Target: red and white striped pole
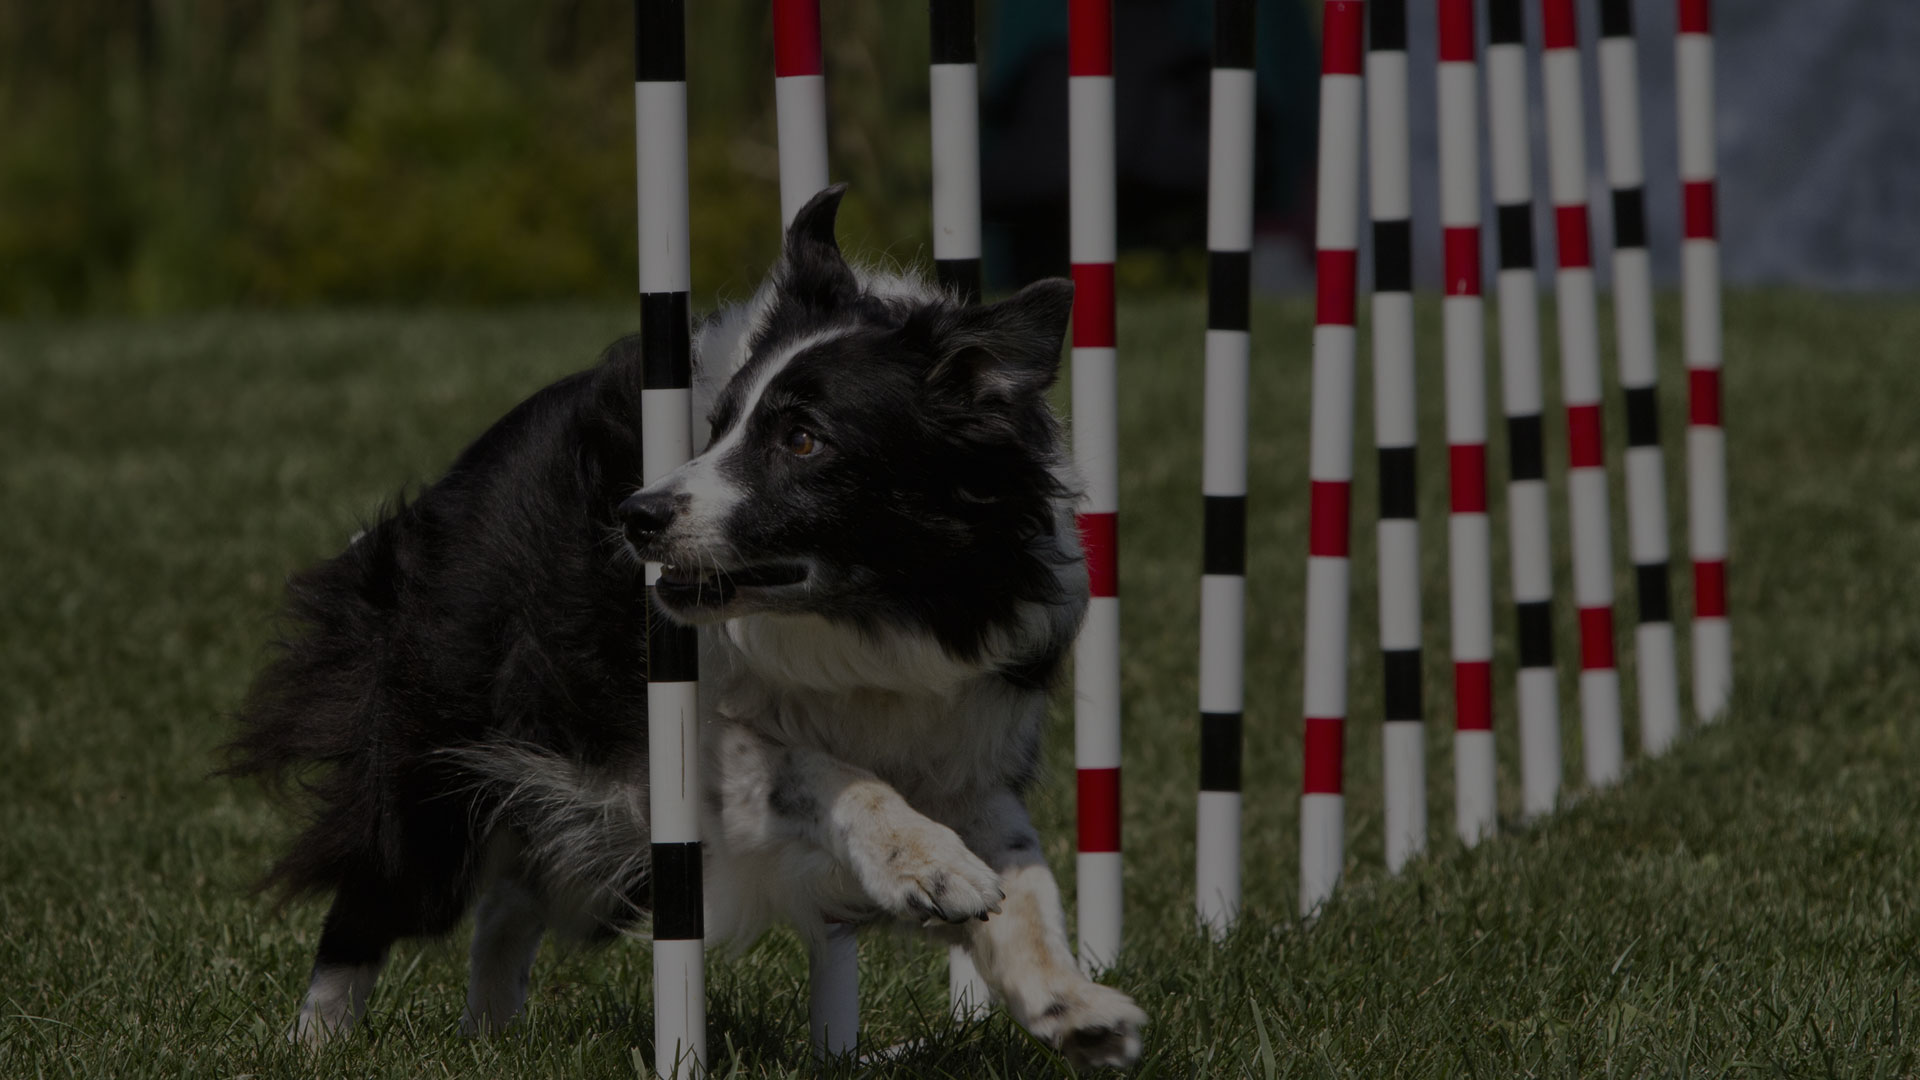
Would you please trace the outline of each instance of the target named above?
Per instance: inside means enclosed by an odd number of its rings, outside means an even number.
[[[1383,800],[1386,867],[1394,873],[1426,849],[1427,830],[1417,467],[1417,404],[1412,281],[1411,185],[1406,0],[1376,0],[1371,4],[1366,75],[1374,280],[1372,331],[1375,429],[1380,495],[1377,531],[1380,639],[1383,667]]]
[[[1208,315],[1204,351],[1203,496],[1204,522],[1200,612],[1199,699],[1201,733],[1199,790],[1196,813],[1196,911],[1199,921],[1218,939],[1231,928],[1241,905],[1241,796],[1243,731],[1247,454],[1250,339],[1250,265],[1252,241],[1256,97],[1254,0],[1215,0],[1210,109],[1208,220]]]
[[[776,129],[783,225],[790,224],[799,209],[828,184],[828,148],[826,100],[818,0],[772,0],[775,47]]]
[[[1726,707],[1732,684],[1732,640],[1726,604],[1726,570],[1729,547],[1724,433],[1721,424],[1720,377],[1722,362],[1719,246],[1717,240],[1714,63],[1710,0],[1678,0],[1677,81],[1680,174],[1684,208],[1683,274],[1684,356],[1689,378],[1688,474],[1689,486],[1689,548],[1694,567],[1695,609],[1692,656],[1695,712],[1702,721],[1716,720]]]
[[[692,455],[690,324],[689,200],[684,5],[680,0],[637,0],[635,7],[635,113],[642,369],[642,478],[649,484],[686,462]],[[652,605],[652,589],[661,572],[658,562],[646,565],[649,608],[647,639],[650,852],[652,885],[655,1072],[673,1080],[706,1074],[703,881],[699,799],[701,763],[699,748],[697,645],[693,628],[674,624]]]
[[[825,87],[818,0],[772,0],[775,53],[776,124],[783,226],[789,225],[800,208],[829,183]],[[809,932],[810,1034],[815,1057],[830,1057],[851,1052],[857,1044],[859,1019],[857,941],[851,925],[823,923]]]
[[[1627,429],[1625,460],[1629,554],[1636,571],[1637,595],[1636,664],[1642,750],[1651,756],[1663,753],[1679,735],[1679,689],[1669,590],[1669,547],[1663,451],[1660,438],[1653,294],[1644,211],[1644,172],[1637,54],[1631,0],[1602,0],[1599,60],[1606,171],[1612,194],[1614,231],[1613,286],[1619,377],[1624,393]]]
[[[1119,953],[1122,925],[1120,819],[1121,711],[1120,688],[1120,631],[1117,564],[1118,436],[1114,264],[1116,245],[1112,0],[1069,0],[1069,89],[1070,263],[1075,288],[1071,359],[1073,451],[1086,491],[1078,519],[1093,595],[1076,647],[1075,748],[1078,788],[1077,920],[1080,963],[1090,972],[1112,964]]]
[[[1443,229],[1445,277],[1443,307],[1446,418],[1450,468],[1449,569],[1456,714],[1455,751],[1456,832],[1469,847],[1494,832],[1497,801],[1492,715],[1492,603],[1490,529],[1485,466],[1487,430],[1480,225],[1478,87],[1473,0],[1438,0],[1440,216]]]
[[[933,252],[939,283],[971,303],[978,303],[982,292],[978,96],[974,0],[929,0]],[[990,1012],[989,991],[964,945],[949,948],[950,1011],[956,1020],[982,1019]]]
[[[1356,343],[1355,308],[1363,102],[1362,58],[1365,10],[1363,0],[1325,0],[1317,184],[1317,307],[1312,360],[1309,547],[1303,679],[1303,775],[1300,901],[1303,914],[1311,914],[1329,897],[1340,880],[1344,858],[1343,747],[1347,704],[1349,592],[1349,509],[1354,437],[1353,424]]]
[[[1510,471],[1508,502],[1511,571],[1518,638],[1517,692],[1524,815],[1530,819],[1554,810],[1562,774],[1562,752],[1552,625],[1552,563],[1549,503],[1544,464],[1539,313],[1535,270],[1530,136],[1527,109],[1529,99],[1522,0],[1488,0],[1489,42],[1486,53],[1492,184],[1498,218],[1500,351],[1504,410],[1508,432]]]
[[[1582,730],[1586,778],[1594,786],[1610,785],[1620,779],[1624,757],[1618,680],[1613,637],[1613,582],[1607,482],[1603,449],[1598,328],[1587,207],[1587,171],[1580,53],[1573,0],[1542,0],[1544,54],[1543,79],[1547,111],[1550,187],[1555,210],[1559,268],[1556,277],[1563,393],[1568,415],[1570,527],[1575,597],[1580,623]]]

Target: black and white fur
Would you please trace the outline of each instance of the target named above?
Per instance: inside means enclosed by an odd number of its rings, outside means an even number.
[[[632,341],[523,402],[459,456],[447,475],[289,585],[290,633],[246,700],[229,771],[302,782],[311,819],[267,879],[286,893],[333,896],[293,1037],[317,1045],[357,1021],[393,941],[446,933],[475,906],[466,1031],[497,1030],[520,1012],[542,934],[601,940],[644,915],[649,886],[644,558],[666,565],[655,593],[670,617],[700,626],[706,925],[710,942],[750,942],[777,920],[817,933],[823,920],[908,920],[967,947],[994,994],[1026,1029],[1084,1064],[1128,1064],[1138,1056],[1144,1014],[1126,995],[1085,978],[1068,949],[1060,898],[1021,798],[1036,772],[1046,699],[1088,600],[1058,422],[1046,405],[1072,300],[1068,282],[1043,281],[998,304],[971,309],[917,279],[851,268],[832,238],[839,188],[824,191],[795,217],[779,267],[751,300],[706,320],[694,342],[704,449],[683,467],[640,491],[640,364]]]

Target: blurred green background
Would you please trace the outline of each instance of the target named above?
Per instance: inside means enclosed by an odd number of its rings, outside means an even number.
[[[627,296],[635,289],[631,0],[0,0],[0,313],[157,312],[220,306],[340,304],[371,301],[480,303]],[[701,0],[688,4],[695,284],[702,297],[740,295],[756,284],[779,244],[770,26],[765,0]],[[837,0],[824,6],[826,61],[833,82],[833,170],[858,190],[842,221],[848,244],[882,249],[903,260],[920,259],[928,225],[927,45],[924,13],[882,0]]]
[[[636,288],[631,0],[0,0],[0,316],[384,303],[489,303],[625,297]],[[703,305],[750,292],[779,248],[771,25],[766,0],[696,0],[687,4],[695,293]],[[908,262],[929,258],[926,4],[904,0],[833,0],[822,5],[833,177],[854,187],[840,226],[846,245]],[[1303,111],[1274,118],[1299,141],[1290,168],[1310,167],[1314,63],[1289,53],[1271,92]],[[1203,265],[1196,217],[1193,249],[1142,254],[1121,268],[1130,285],[1198,284]],[[1064,13],[980,2],[981,59],[989,59],[995,25],[1064,33]],[[1311,51],[1304,0],[1267,0],[1290,18],[1264,21],[1262,30]],[[1209,27],[1206,0],[1176,0],[1165,5],[1193,25],[1203,68]]]

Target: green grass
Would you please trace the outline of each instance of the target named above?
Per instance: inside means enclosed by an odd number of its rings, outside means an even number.
[[[1765,294],[1730,297],[1727,343],[1739,686],[1727,723],[1693,733],[1662,761],[1636,760],[1618,790],[1571,795],[1567,809],[1532,829],[1518,826],[1508,653],[1500,659],[1503,835],[1469,853],[1452,840],[1441,471],[1426,476],[1432,854],[1395,880],[1382,871],[1369,454],[1358,460],[1347,882],[1314,925],[1295,919],[1308,308],[1298,303],[1257,307],[1247,777],[1247,913],[1231,940],[1213,948],[1191,932],[1200,306],[1143,303],[1123,313],[1128,953],[1111,976],[1153,1014],[1141,1076],[1912,1075],[1920,935],[1920,574],[1920,428],[1910,416],[1920,396],[1920,303]],[[260,654],[284,574],[338,547],[378,499],[435,471],[489,419],[626,328],[628,310],[208,316],[174,321],[0,327],[0,1076],[422,1075],[629,1076],[652,1057],[646,944],[541,957],[529,1020],[504,1039],[459,1038],[463,942],[399,948],[363,1034],[329,1050],[317,1067],[280,1040],[304,982],[319,910],[276,912],[246,889],[288,830],[255,790],[208,778],[214,748]],[[942,956],[910,939],[874,934],[862,943],[866,1034],[875,1046],[927,1035],[899,1075],[1036,1075],[1056,1067],[1002,1018],[956,1029],[945,1022]],[[714,1064],[746,1074],[805,1071],[804,956],[783,932],[711,968]],[[1071,869],[1070,734],[1062,712],[1036,808],[1055,868]],[[1664,357],[1674,521],[1682,522],[1678,358]],[[1438,399],[1436,312],[1422,309],[1423,379]],[[1575,703],[1566,694],[1568,777],[1579,777]],[[1561,621],[1563,687],[1571,692],[1571,617]],[[1503,551],[1496,550],[1501,628],[1510,630]],[[1421,417],[1427,447],[1442,436],[1436,404]],[[1370,442],[1363,363],[1359,437]],[[1691,610],[1683,570],[1675,610]]]

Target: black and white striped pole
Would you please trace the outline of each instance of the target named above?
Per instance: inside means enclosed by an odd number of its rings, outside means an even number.
[[[978,89],[974,0],[930,0],[930,120],[932,152],[933,249],[939,284],[976,303],[982,294]]]
[[[1201,733],[1199,790],[1196,817],[1196,914],[1201,924],[1218,939],[1231,928],[1241,905],[1241,804],[1244,665],[1247,457],[1250,342],[1250,267],[1252,240],[1256,82],[1254,50],[1256,13],[1255,0],[1215,0],[1209,143],[1208,237],[1208,316],[1204,348],[1203,499],[1204,523],[1200,613],[1199,701]]]
[[[1636,662],[1642,750],[1651,756],[1663,753],[1679,735],[1679,685],[1669,591],[1669,546],[1663,451],[1660,438],[1653,294],[1644,205],[1644,171],[1637,54],[1631,0],[1602,0],[1599,66],[1606,174],[1612,193],[1614,235],[1613,284],[1619,379],[1624,392],[1627,432],[1625,458],[1629,555],[1636,572],[1638,611]]]
[[[1412,281],[1411,173],[1406,0],[1374,0],[1370,12],[1366,77],[1374,281],[1372,320],[1375,430],[1380,496],[1377,530],[1380,631],[1384,681],[1383,746],[1383,789],[1386,865],[1394,873],[1425,850],[1427,831],[1417,470],[1417,400]]]
[[[1524,817],[1533,818],[1551,812],[1557,803],[1562,773],[1562,752],[1552,622],[1552,562],[1550,512],[1545,470],[1538,286],[1536,281],[1528,85],[1522,0],[1488,0],[1489,42],[1486,53],[1492,185],[1497,217],[1499,262],[1498,287],[1502,395],[1508,435],[1510,557],[1519,661],[1517,693]]]
[[[688,460],[692,452],[690,334],[689,196],[683,0],[637,0],[635,11],[636,59],[636,145],[641,312],[643,480],[651,484]],[[697,707],[697,650],[693,628],[670,623],[653,603],[652,590],[661,570],[658,563],[646,566],[649,607],[647,654],[656,1072],[673,1080],[703,1074],[706,1059],[702,867],[699,811],[700,765]]]
[[[974,0],[930,0],[929,5],[933,247],[938,283],[970,303],[978,303],[982,294],[978,89]],[[951,1013],[956,1020],[983,1019],[990,1011],[989,991],[964,945],[955,944],[949,947],[949,984]]]

